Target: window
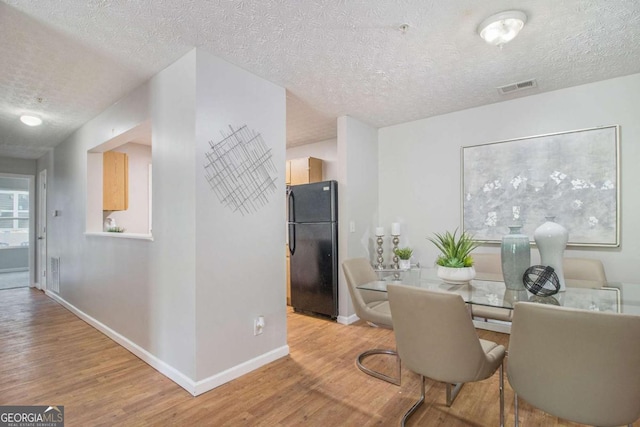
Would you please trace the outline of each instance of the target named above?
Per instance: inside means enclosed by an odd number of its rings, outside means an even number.
[[[0,190],[0,247],[15,246],[29,246],[29,192],[23,191]]]

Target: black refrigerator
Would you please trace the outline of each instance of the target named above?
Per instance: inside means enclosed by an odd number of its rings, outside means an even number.
[[[290,255],[291,304],[295,311],[309,312],[335,318],[338,314],[338,262],[337,181],[325,181],[314,183],[290,186],[288,194],[288,240]]]

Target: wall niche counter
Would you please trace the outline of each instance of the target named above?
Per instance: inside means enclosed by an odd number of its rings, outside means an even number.
[[[126,233],[104,232],[85,232],[83,235],[91,237],[103,237],[114,238],[133,239],[142,240],[153,241],[153,235],[149,234],[133,233]]]
[[[147,237],[152,234],[152,161],[151,122],[144,122],[98,145],[87,151],[86,232],[100,235],[107,231],[108,227],[123,227],[126,235],[142,235]]]

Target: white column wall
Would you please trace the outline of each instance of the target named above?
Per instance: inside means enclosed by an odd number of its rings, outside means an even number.
[[[203,52],[193,50],[129,95],[83,126],[54,150],[52,163],[43,157],[37,169],[47,168],[50,174],[49,211],[59,210],[61,215],[50,220],[49,257],[60,257],[60,299],[125,341],[148,362],[196,395],[287,353],[284,243],[285,193],[285,90]],[[87,156],[88,150],[148,120],[152,122],[153,202],[153,241],[85,235]],[[245,124],[260,132],[270,148],[277,171],[277,188],[264,208],[252,215],[241,216],[222,206],[204,178],[204,156],[209,140],[216,139],[227,124]],[[262,335],[253,337],[253,320],[260,314],[266,318],[266,326]]]
[[[244,362],[260,365],[270,361],[269,357],[255,361],[255,359],[274,351],[281,356],[288,353],[286,342],[285,233],[285,147],[286,143],[285,112],[286,93],[284,89],[205,52],[197,51],[197,113],[195,162],[196,190],[195,220],[197,231],[196,243],[197,365],[197,380],[207,379],[214,385],[226,379],[215,375]],[[244,125],[261,135],[271,154],[271,160],[277,171],[275,193],[267,193],[268,203],[252,213],[235,212],[221,203],[205,177],[206,154],[210,148],[209,141],[219,142],[222,137],[221,130],[229,134],[229,124],[235,128]],[[263,315],[266,323],[263,334],[254,337],[254,318]]]
[[[415,248],[415,259],[432,266],[438,252],[427,239],[432,233],[455,229],[460,226],[461,215],[460,196],[460,147],[529,136],[616,124],[621,125],[621,246],[617,248],[571,248],[566,251],[566,256],[599,258],[603,261],[608,278],[613,281],[639,282],[634,267],[640,260],[640,222],[635,219],[640,208],[640,198],[636,193],[637,184],[640,180],[640,169],[636,166],[640,161],[640,122],[637,115],[640,110],[640,74],[628,76],[507,101],[380,129],[379,134],[379,152],[380,164],[379,185],[380,215],[386,225],[399,217],[404,220],[409,238]],[[537,258],[537,249],[532,251],[532,262]],[[497,251],[496,246],[481,250]]]
[[[342,269],[342,262],[347,258],[364,257],[373,261],[375,252],[372,237],[378,222],[378,137],[376,129],[348,116],[338,117],[337,151],[338,155],[339,239],[340,280],[339,285],[339,323],[351,323],[354,319],[355,315]]]
[[[195,360],[196,335],[195,330],[195,239],[196,235],[194,207],[195,203],[195,162],[194,155],[196,100],[196,49],[192,51],[153,78],[150,83],[151,91],[149,102],[151,109],[152,131],[153,196],[152,204],[154,241],[149,244],[147,268],[146,274],[151,285],[147,294],[150,322],[149,331],[153,352],[170,365],[194,380],[196,371]]]

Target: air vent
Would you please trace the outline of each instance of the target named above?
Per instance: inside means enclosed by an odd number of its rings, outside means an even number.
[[[537,83],[535,79],[524,81],[503,86],[497,88],[498,92],[502,95],[504,95],[524,90],[532,89],[537,87]]]

